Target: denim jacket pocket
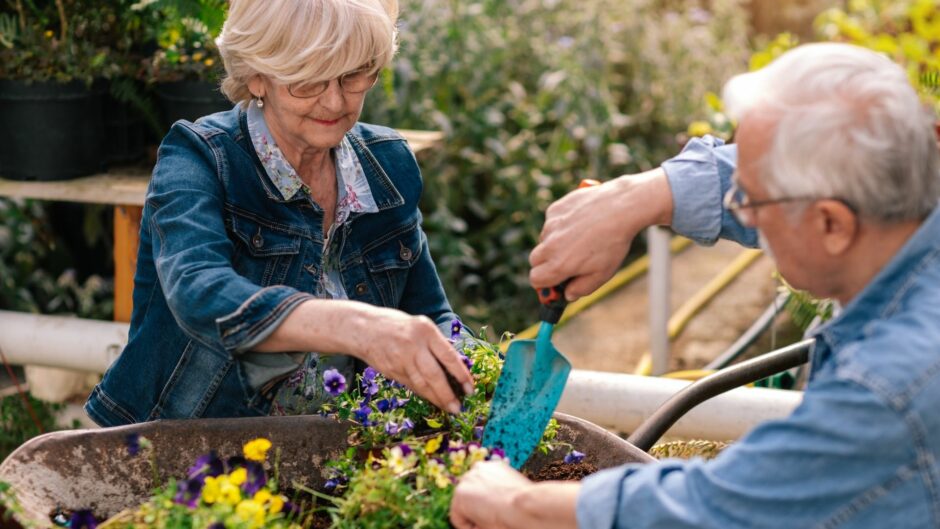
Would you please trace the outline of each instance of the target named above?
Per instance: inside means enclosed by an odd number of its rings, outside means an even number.
[[[419,227],[415,224],[399,230],[393,230],[392,234],[376,245],[366,250],[364,259],[370,275],[381,297],[383,305],[389,307],[398,307],[407,281],[410,270],[418,260],[421,254],[421,239]]]
[[[229,221],[230,228],[237,242],[233,259],[233,268],[241,275],[261,286],[286,284],[296,255],[302,250],[302,237],[287,230],[261,223],[250,217],[230,212]]]

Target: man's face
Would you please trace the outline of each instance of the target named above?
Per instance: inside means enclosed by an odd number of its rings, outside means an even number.
[[[758,229],[781,275],[795,288],[806,290],[816,296],[827,297],[832,290],[838,266],[829,257],[820,243],[817,227],[813,221],[812,201],[792,201],[747,208],[744,215],[751,226]],[[738,165],[735,177],[738,186],[747,197],[748,202],[757,203],[770,199],[786,198],[770,195],[761,180],[762,176],[760,162],[770,146],[776,126],[776,119],[753,114],[747,116],[740,122],[736,135],[738,147]]]

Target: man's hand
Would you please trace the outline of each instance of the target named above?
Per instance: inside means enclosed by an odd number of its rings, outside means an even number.
[[[621,177],[598,186],[575,190],[548,207],[539,245],[530,253],[530,282],[535,289],[554,286],[567,279],[572,279],[565,289],[569,302],[594,291],[612,277],[623,261],[635,236],[643,229],[651,225],[665,225],[670,223],[672,214],[672,196],[664,171],[659,169],[645,173]]]
[[[451,506],[450,520],[457,529],[577,529],[576,510],[577,496],[580,489],[580,484],[555,482],[533,483],[502,461],[490,461],[476,464],[473,469],[462,477],[455,491]]]

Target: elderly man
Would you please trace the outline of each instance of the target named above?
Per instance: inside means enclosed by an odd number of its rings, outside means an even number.
[[[725,88],[726,107],[739,122],[736,150],[712,138],[697,140],[659,170],[572,193],[549,208],[541,243],[531,254],[533,287],[543,287],[573,276],[568,291],[571,299],[593,291],[613,274],[638,231],[651,224],[671,224],[676,231],[708,245],[720,236],[769,249],[782,275],[794,286],[841,302],[841,314],[817,330],[810,380],[801,406],[787,419],[764,423],[712,461],[666,461],[649,465],[632,465],[600,472],[580,484],[532,483],[500,462],[480,464],[459,483],[450,515],[457,528],[797,528],[861,528],[940,527],[940,345],[940,213],[933,212],[940,198],[940,161],[931,120],[901,68],[876,53],[842,44],[813,44],[794,49],[763,70],[733,78]]]

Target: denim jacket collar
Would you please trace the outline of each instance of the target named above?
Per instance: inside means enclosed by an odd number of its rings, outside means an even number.
[[[358,123],[353,129],[347,132],[345,137],[358,157],[363,171],[369,184],[372,194],[379,211],[385,210],[403,205],[406,201],[370,150],[366,147],[366,143],[358,132]],[[262,164],[252,143],[247,120],[247,112],[240,106],[238,119],[242,134],[243,147],[257,160],[258,164],[256,173],[269,198],[273,201],[283,203],[305,199],[304,194],[296,193],[288,198],[284,197],[268,176]]]
[[[936,208],[893,258],[889,262],[841,312],[837,317],[815,330],[812,335],[823,338],[831,348],[836,349],[840,344],[858,339],[864,335],[866,325],[874,319],[889,317],[899,307],[899,303],[920,274],[922,267],[926,266],[940,251],[940,208]]]

